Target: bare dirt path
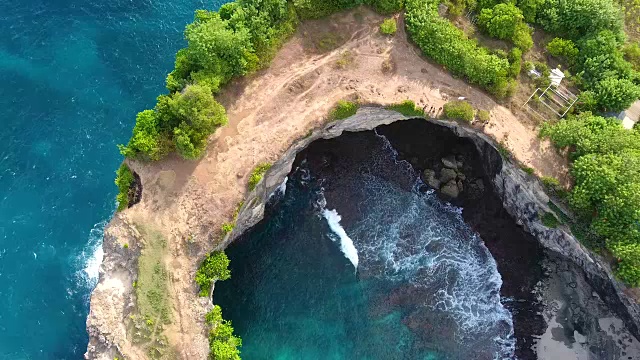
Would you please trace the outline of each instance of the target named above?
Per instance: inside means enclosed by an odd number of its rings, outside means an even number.
[[[336,101],[346,98],[358,99],[364,103],[388,104],[410,99],[422,107],[439,109],[450,98],[465,97],[477,108],[491,111],[491,120],[485,131],[500,141],[507,135],[506,143],[516,158],[542,175],[565,179],[566,161],[538,139],[535,130],[522,124],[510,111],[499,105],[483,92],[450,75],[439,66],[435,66],[421,57],[418,50],[408,42],[402,29],[392,39],[378,34],[378,26],[383,19],[365,7],[322,20],[306,22],[278,54],[270,68],[229,85],[219,99],[227,108],[230,123],[211,137],[207,153],[201,160],[195,162],[185,161],[174,156],[160,162],[148,164],[132,162],[131,167],[140,174],[144,189],[141,203],[123,212],[120,216],[150,223],[167,238],[169,253],[166,259],[166,266],[170,273],[174,323],[165,330],[170,342],[181,359],[205,359],[208,347],[203,321],[207,301],[197,297],[197,290],[193,280],[198,263],[220,238],[220,225],[231,218],[234,209],[244,196],[250,171],[260,162],[274,162],[293,142],[324,122],[327,114]],[[100,299],[92,299],[92,311],[99,311]]]

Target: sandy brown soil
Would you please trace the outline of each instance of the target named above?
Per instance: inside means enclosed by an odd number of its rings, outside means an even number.
[[[450,75],[440,67],[426,61],[415,47],[408,43],[402,29],[392,39],[378,34],[378,26],[383,18],[363,7],[322,20],[302,24],[298,32],[278,54],[270,68],[230,85],[219,98],[227,108],[230,124],[212,136],[205,156],[200,161],[186,161],[174,156],[159,162],[147,164],[131,162],[131,166],[141,177],[144,189],[141,202],[120,215],[136,222],[144,222],[162,232],[168,241],[166,265],[169,270],[174,322],[166,330],[170,343],[182,359],[205,359],[208,347],[203,322],[207,301],[197,298],[197,289],[193,280],[195,271],[204,254],[215,247],[221,236],[220,224],[230,220],[235,207],[243,199],[249,174],[258,163],[275,161],[295,140],[323,122],[331,107],[340,99],[353,98],[365,103],[388,104],[411,98],[422,107],[440,109],[449,98],[466,97],[476,108],[490,110],[491,120],[484,130],[499,141],[506,138],[506,143],[517,159],[536,170],[537,174],[565,179],[567,164],[546,142],[540,142],[533,127],[523,124],[508,109],[499,105],[483,92]],[[194,241],[186,241],[192,234]],[[385,61],[389,66],[383,70]]]

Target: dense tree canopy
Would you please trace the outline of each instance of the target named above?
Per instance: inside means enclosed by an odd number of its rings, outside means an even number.
[[[469,82],[481,85],[499,97],[503,97],[507,95],[510,84],[508,76],[509,66],[508,60],[490,53],[487,49],[480,47],[449,21],[440,17],[437,10],[438,2],[434,0],[406,0],[406,23],[407,29],[413,40],[425,54],[444,66],[455,74],[465,76]]]
[[[548,45],[548,49],[553,56],[565,56],[577,75],[578,85],[585,91],[589,91],[588,97],[593,100],[592,107],[586,109],[618,112],[626,108],[640,96],[640,83],[638,74],[624,56],[623,47],[625,36],[623,29],[623,14],[620,7],[612,0],[545,0],[536,16],[537,22],[547,31],[564,39],[556,38]],[[573,40],[574,48],[569,39]]]
[[[595,33],[607,29],[617,34],[622,33],[623,25],[623,15],[619,6],[614,1],[608,0],[545,0],[538,8],[537,18],[538,22],[546,31],[571,39],[577,39],[587,34]]]
[[[594,116],[589,113],[582,114],[543,128],[542,135],[548,136],[557,147],[574,149],[571,155],[574,160],[572,172],[575,179],[575,186],[570,195],[570,203],[578,215],[591,222],[591,229],[604,239],[607,247],[619,260],[618,274],[624,281],[635,286],[640,285],[640,132],[636,130],[625,130],[617,119]]]
[[[500,3],[491,8],[486,8],[482,9],[478,18],[478,24],[490,35],[499,39],[510,40],[519,48],[525,51],[529,50],[533,44],[529,28],[524,22],[524,17],[522,11],[512,3]]]

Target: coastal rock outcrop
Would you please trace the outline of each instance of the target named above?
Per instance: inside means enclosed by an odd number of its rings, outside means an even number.
[[[134,305],[134,282],[137,270],[137,259],[141,252],[140,235],[135,228],[129,224],[125,218],[117,213],[104,230],[103,250],[106,255],[103,260],[100,270],[100,280],[92,294],[90,310],[86,323],[89,336],[89,342],[85,358],[89,359],[112,360],[120,355],[126,334],[126,320]]]

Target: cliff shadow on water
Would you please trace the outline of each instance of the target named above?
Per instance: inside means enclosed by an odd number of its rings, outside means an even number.
[[[585,280],[579,267],[543,250],[539,242],[512,219],[494,188],[493,179],[502,170],[503,160],[492,145],[457,135],[454,128],[423,120],[406,120],[376,127],[373,131],[346,133],[332,139],[315,140],[296,155],[290,173],[266,205],[264,218],[237,238],[226,250],[231,260],[232,280],[217,284],[213,302],[220,304],[242,338],[244,359],[533,359],[539,358],[616,359],[626,355],[625,347],[615,346],[618,339],[607,334],[599,320],[612,317]]]

